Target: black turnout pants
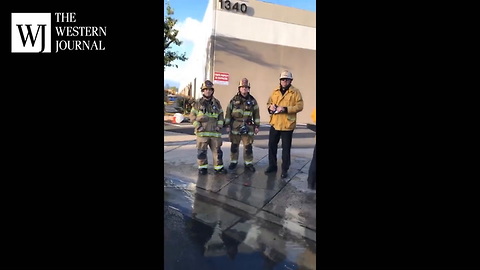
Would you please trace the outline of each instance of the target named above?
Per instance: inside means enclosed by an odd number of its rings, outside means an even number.
[[[316,190],[316,150],[316,143],[315,145],[313,155],[310,166],[308,174],[307,183],[308,181],[308,188],[315,190]]]
[[[269,167],[277,167],[277,156],[278,144],[281,137],[282,141],[282,163],[281,167],[283,172],[289,171],[290,163],[290,153],[292,141],[293,131],[280,131],[276,130],[271,125],[269,133],[269,140],[268,144],[269,152],[268,150],[269,156]]]

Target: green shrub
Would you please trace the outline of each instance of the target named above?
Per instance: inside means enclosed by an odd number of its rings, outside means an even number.
[[[176,108],[181,109],[182,113],[185,114],[189,114],[191,110],[194,100],[192,97],[186,96],[177,96],[176,102],[175,105]]]

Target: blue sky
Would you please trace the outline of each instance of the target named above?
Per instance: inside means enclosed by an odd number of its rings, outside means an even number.
[[[175,46],[171,49],[180,53],[186,52],[186,56],[189,57],[193,48],[196,36],[199,31],[196,31],[203,19],[209,0],[168,0],[171,6],[174,10],[173,18],[177,19],[178,21],[175,28],[180,31],[179,32],[178,38],[183,42],[181,46]],[[316,0],[265,0],[265,2],[287,6],[312,11],[316,10]],[[169,86],[174,86],[179,87],[179,75],[184,72],[186,62],[176,61],[174,63],[178,65],[178,68],[171,67],[167,67],[164,73],[165,79],[165,84],[169,83]]]

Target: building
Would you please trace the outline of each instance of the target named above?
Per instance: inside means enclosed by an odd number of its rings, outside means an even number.
[[[201,97],[200,86],[207,78],[215,83],[215,95],[225,107],[237,91],[238,82],[244,77],[248,78],[251,84],[251,93],[265,109],[261,109],[261,122],[265,123],[269,121],[266,105],[269,96],[278,85],[281,71],[286,69],[293,73],[293,85],[301,90],[304,101],[304,111],[298,114],[297,123],[311,123],[311,113],[316,104],[316,13],[309,11],[270,3],[257,0],[237,1],[210,0],[202,22],[202,30],[204,38],[196,44],[188,61],[194,71],[187,79],[180,84],[181,93],[197,98]]]

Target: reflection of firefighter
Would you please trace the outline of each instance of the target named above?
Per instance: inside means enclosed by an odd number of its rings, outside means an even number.
[[[195,247],[196,248],[190,252],[195,253],[200,257],[203,256],[207,250],[207,242],[209,242],[214,232],[214,228],[208,224],[204,224],[203,220],[195,217],[197,214],[202,217],[203,207],[204,209],[202,202],[197,201],[197,198],[195,198],[192,211],[192,218],[187,220],[187,230],[189,237],[192,241]],[[197,263],[203,262],[200,259]],[[203,269],[200,266],[199,269]]]
[[[204,199],[201,195],[195,194],[192,210],[193,225],[201,230],[196,231],[198,243],[201,246],[202,256],[207,257],[220,257],[227,254],[222,234],[222,224],[221,207],[212,204]]]
[[[212,81],[207,80],[201,85],[201,89],[203,96],[196,101],[190,113],[190,120],[195,128],[195,133],[197,137],[197,147],[198,151],[197,158],[198,166],[200,174],[207,174],[208,163],[207,154],[208,147],[210,147],[213,156],[214,168],[216,173],[227,173],[223,165],[223,153],[221,149],[222,142],[221,135],[221,129],[224,124],[224,117],[222,108],[219,101],[213,96],[214,90]]]
[[[196,194],[193,203],[191,225],[188,232],[193,236],[198,249],[203,257],[222,257],[227,255],[233,261],[238,253],[238,247],[245,238],[246,232],[233,230],[230,230],[234,237],[230,236],[225,231],[225,224],[231,223],[231,219],[230,215],[224,215],[224,209],[219,206],[210,204],[212,202],[205,201],[201,195]],[[197,269],[212,269],[199,267]]]
[[[239,83],[238,88],[238,92],[231,100],[226,110],[225,122],[231,143],[231,162],[228,169],[235,169],[238,163],[239,147],[240,142],[242,142],[244,147],[243,156],[246,169],[251,171],[255,171],[253,164],[253,147],[254,135],[258,133],[260,124],[260,120],[259,107],[256,100],[250,93],[250,84],[246,78],[243,78]]]
[[[227,254],[232,261],[236,259],[235,258],[239,251],[239,246],[244,239],[245,239],[246,233],[247,232],[238,231],[234,231],[235,234],[238,239],[228,236],[224,231],[221,236],[221,237],[223,241],[225,248]]]
[[[240,238],[244,240],[240,244],[247,246],[256,251],[260,252],[263,259],[263,265],[262,269],[274,269],[280,263],[285,261],[286,257],[286,253],[285,240],[279,237],[277,233],[259,225],[255,222],[247,221],[242,224],[243,230],[246,230],[246,234]]]
[[[204,246],[205,250],[204,255],[206,257],[212,257],[223,256],[226,254],[225,245],[222,238],[221,223],[219,219],[213,229],[213,232],[211,236]]]

